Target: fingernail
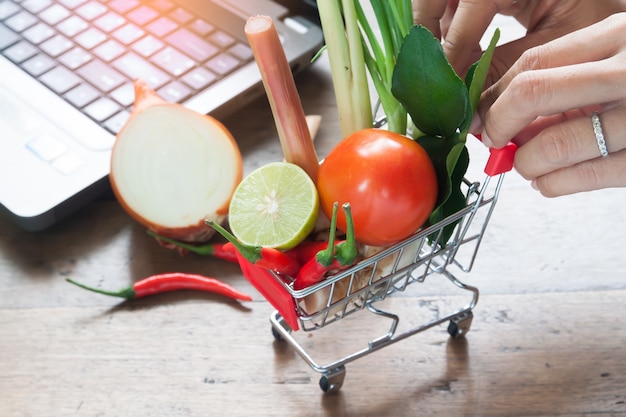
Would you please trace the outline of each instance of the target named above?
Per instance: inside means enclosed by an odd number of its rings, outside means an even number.
[[[481,139],[484,145],[488,147],[492,147],[493,145],[493,143],[487,133],[486,130],[483,129],[481,136]]]

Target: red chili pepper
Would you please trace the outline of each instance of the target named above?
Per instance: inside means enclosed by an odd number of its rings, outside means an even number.
[[[354,232],[353,221],[349,204],[347,203],[343,205],[347,223],[346,240],[337,245],[335,244],[336,218],[338,203],[336,202],[333,207],[333,212],[331,220],[329,239],[325,249],[321,250],[303,266],[294,281],[293,285],[295,290],[301,290],[322,281],[327,273],[331,271],[346,269],[353,264],[358,254]]]
[[[142,298],[150,295],[164,293],[179,290],[194,290],[215,293],[238,300],[249,301],[253,300],[250,296],[237,290],[229,285],[217,279],[195,274],[181,273],[166,273],[148,277],[136,282],[131,286],[122,289],[118,291],[109,291],[91,287],[68,278],[65,280],[80,287],[88,290],[106,295],[115,296],[127,299]]]
[[[285,253],[277,249],[268,247],[254,246],[244,244],[220,225],[213,221],[207,221],[207,224],[212,227],[228,240],[241,255],[252,264],[269,269],[279,274],[290,276],[295,276],[299,271],[301,266],[299,262]]]
[[[295,247],[286,251],[285,253],[295,259],[301,264],[304,265],[305,264],[317,255],[318,252],[324,250],[328,247],[328,241],[315,241],[305,240]],[[335,246],[344,241],[342,240],[336,242]]]
[[[148,234],[163,242],[176,246],[177,248],[181,248],[193,253],[204,256],[210,256],[233,263],[238,263],[237,257],[234,249],[232,246],[225,243],[211,243],[200,245],[196,245],[182,242],[162,236],[148,229]]]

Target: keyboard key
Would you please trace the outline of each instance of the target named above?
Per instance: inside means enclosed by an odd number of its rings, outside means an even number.
[[[45,54],[38,54],[23,63],[20,66],[32,75],[36,77],[42,74],[57,65],[55,61],[54,61]]]
[[[225,49],[231,46],[235,43],[235,39],[233,37],[222,31],[218,30],[209,36],[209,41],[220,48]]]
[[[91,61],[77,70],[77,73],[92,84],[96,88],[104,92],[108,92],[122,84],[128,79],[99,60],[96,59]]]
[[[142,26],[159,16],[158,12],[147,6],[143,5],[133,10],[126,15],[128,19],[141,26]]]
[[[166,37],[166,41],[170,43],[194,59],[199,62],[203,62],[218,53],[218,48],[206,41],[187,29],[181,28]]]
[[[109,3],[109,7],[118,12],[119,13],[123,14],[130,10],[131,10],[139,5],[141,3],[137,0],[114,0]]]
[[[169,13],[169,16],[176,21],[182,24],[185,24],[190,22],[194,17],[192,14],[180,7]]]
[[[61,5],[57,4],[53,4],[53,5],[46,9],[42,12],[38,14],[39,18],[50,25],[54,25],[58,23],[66,18],[70,16],[70,11]]]
[[[88,0],[57,0],[58,2],[62,4],[69,9],[74,9],[87,1]]]
[[[174,8],[175,6],[176,5],[169,0],[155,0],[150,3],[152,7],[162,12],[166,12]]]
[[[74,48],[60,56],[58,60],[67,67],[72,70],[74,70],[88,62],[92,59],[92,55],[86,51],[79,47],[74,47]]]
[[[120,110],[120,106],[112,100],[105,97],[101,97],[95,101],[84,108],[85,113],[91,117],[96,121],[101,122],[107,119]]]
[[[186,72],[194,66],[194,61],[185,55],[168,46],[164,49],[156,54],[151,59],[151,61],[168,72],[170,74],[177,77]]]
[[[122,55],[126,50],[121,44],[114,40],[108,40],[94,49],[92,52],[106,62],[109,62]]]
[[[63,154],[67,149],[66,145],[59,139],[47,133],[43,133],[43,134],[27,143],[26,147],[37,156],[44,161],[49,162]]]
[[[192,30],[198,34],[203,37],[207,35],[215,29],[214,26],[202,19],[196,19],[196,20],[189,25],[189,26]]]
[[[0,26],[0,50],[1,50],[17,42],[20,38],[17,34],[1,25]]]
[[[253,54],[249,46],[242,43],[237,43],[227,50],[232,55],[240,59],[241,61],[246,62],[253,59]]]
[[[94,25],[96,26],[105,32],[109,33],[126,23],[126,19],[118,14],[114,12],[109,12],[104,15],[98,18],[94,21]]]
[[[101,31],[92,27],[77,35],[74,39],[77,43],[86,49],[91,49],[108,39],[107,38],[107,35]]]
[[[150,87],[154,89],[158,89],[165,84],[170,81],[170,77],[164,72],[142,58],[138,55],[132,52],[129,52],[113,62],[114,67],[129,77],[127,78],[134,79],[138,78],[147,82]]]
[[[55,57],[65,52],[70,49],[74,46],[73,42],[61,35],[57,35],[53,37],[40,44],[41,49],[45,52],[49,54],[50,56]]]
[[[132,105],[135,99],[134,86],[132,82],[128,82],[117,88],[109,94],[111,97],[123,106],[126,107]]]
[[[4,2],[0,2],[0,20],[3,20],[16,13],[21,10],[17,5],[9,1],[2,1]]]
[[[100,96],[101,93],[96,89],[85,83],[83,83],[68,91],[63,97],[75,106],[81,108],[93,101]]]
[[[207,62],[206,66],[211,70],[217,74],[224,75],[234,70],[238,66],[240,62],[235,58],[225,53],[221,53]]]
[[[169,102],[179,103],[191,95],[192,90],[186,86],[182,83],[177,81],[173,81],[160,89],[156,91],[160,97]]]
[[[58,66],[47,72],[40,77],[40,81],[42,82],[58,94],[62,94],[69,90],[80,83],[81,79],[72,72],[61,66]]]
[[[123,44],[128,45],[132,43],[137,40],[144,35],[145,32],[142,29],[131,23],[128,23],[120,28],[113,32],[113,36]]]
[[[58,30],[68,37],[73,37],[89,27],[89,24],[84,20],[78,16],[74,15],[55,26]]]
[[[163,48],[164,44],[163,42],[151,35],[148,35],[133,44],[131,48],[140,55],[145,57],[149,57],[162,48]]]
[[[25,11],[21,11],[8,19],[4,21],[4,24],[16,32],[20,32],[39,22],[37,18],[31,14]]]
[[[81,157],[72,152],[67,152],[52,161],[51,165],[60,172],[65,175],[69,175],[76,171],[85,164],[85,163]]]
[[[196,90],[200,90],[205,88],[211,83],[217,79],[217,77],[214,73],[204,68],[200,67],[194,69],[187,74],[186,74],[181,78],[186,84],[190,86]]]
[[[22,34],[27,40],[33,44],[38,44],[53,36],[55,32],[51,27],[44,23],[41,22],[37,24],[24,31]]]
[[[166,17],[161,17],[147,25],[146,29],[156,36],[160,38],[166,35],[174,30],[178,28],[178,24],[172,20]]]
[[[118,133],[124,125],[128,119],[130,115],[130,111],[122,111],[105,121],[104,127],[114,134]]]
[[[15,44],[9,48],[5,50],[3,54],[12,61],[16,63],[20,63],[35,55],[39,51],[34,46],[24,40]]]
[[[34,14],[36,14],[40,12],[51,5],[52,4],[52,0],[27,0],[23,2],[22,3],[22,7],[27,10]]]
[[[86,20],[91,21],[102,15],[108,11],[107,7],[100,3],[96,1],[90,1],[82,5],[76,9],[76,13]]]

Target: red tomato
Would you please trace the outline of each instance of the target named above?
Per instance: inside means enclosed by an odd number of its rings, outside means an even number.
[[[438,190],[436,174],[428,154],[417,142],[399,134],[379,129],[364,129],[354,133],[340,142],[321,163],[317,183],[322,209],[327,216],[331,216],[333,203],[337,200],[340,205],[346,202],[351,204],[357,240],[368,245],[379,246],[388,246],[409,236],[418,230],[426,221],[435,206]],[[338,210],[337,227],[345,232],[346,223],[344,213]]]

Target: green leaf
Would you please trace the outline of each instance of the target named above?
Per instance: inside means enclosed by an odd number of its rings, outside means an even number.
[[[391,90],[393,94],[407,110],[416,126],[423,132],[429,135],[447,137],[453,137],[465,119],[469,100],[468,89],[449,63],[444,53],[440,41],[427,29],[420,25],[411,28],[402,45],[393,74]]]
[[[469,99],[469,103],[468,114],[461,128],[461,135],[463,139],[466,136],[473,116],[478,106],[484,87],[495,49],[500,37],[500,31],[496,28],[488,47],[483,53],[478,61],[472,65],[466,74],[466,84],[468,89]]]
[[[469,165],[469,153],[464,143],[458,138],[454,140],[447,140],[442,138],[430,136],[425,136],[416,140],[425,148],[433,162],[437,176],[439,188],[438,200],[437,205],[429,217],[429,224],[433,225],[462,209],[466,203],[466,199],[460,187],[464,176]],[[443,247],[447,242],[453,233],[456,222],[443,228],[439,242]],[[432,241],[438,236],[434,234],[428,238]]]

